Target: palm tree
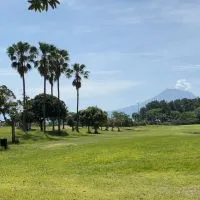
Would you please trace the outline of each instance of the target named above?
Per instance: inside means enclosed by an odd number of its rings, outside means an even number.
[[[56,82],[55,68],[56,64],[55,66],[55,59],[54,57],[55,53],[54,51],[56,50],[55,46],[51,46],[51,52],[49,56],[49,73],[48,80],[51,87],[51,97],[53,101],[53,99],[54,91],[53,93],[54,86],[55,80]],[[55,131],[55,120],[56,119],[52,118],[52,131]]]
[[[58,91],[57,95],[59,102],[60,100],[60,78],[62,74],[66,74],[67,70],[68,72],[68,67],[69,55],[67,51],[66,50],[62,50],[56,49],[55,50],[52,54],[52,56],[54,60],[54,65],[55,79],[57,82],[57,93]],[[58,109],[58,130],[60,133],[60,126],[61,122],[60,117],[60,109]]]
[[[48,11],[49,6],[53,9],[55,9],[57,6],[58,5],[60,4],[60,0],[28,0],[29,5],[30,3],[29,10],[33,10],[41,12],[42,11]]]
[[[80,89],[82,84],[81,83],[82,78],[88,79],[89,77],[89,71],[85,71],[86,66],[82,64],[77,64],[76,62],[73,66],[73,69],[74,79],[72,83],[73,86],[76,87],[77,95],[77,112],[76,127],[76,131],[79,132],[79,89]]]
[[[32,64],[35,64],[35,60],[37,56],[38,52],[36,47],[32,46],[26,42],[21,42],[21,41],[16,44],[14,44],[7,49],[7,53],[12,63],[11,66],[18,71],[19,74],[22,79],[23,83],[23,128],[25,132],[27,131],[26,122],[26,89],[25,78],[25,74],[32,69]]]
[[[44,127],[43,131],[46,132],[46,83],[48,79],[49,81],[49,75],[50,67],[49,56],[51,52],[51,45],[50,45],[46,43],[41,43],[40,41],[39,45],[39,49],[41,53],[40,58],[40,59],[37,63],[36,67],[37,67],[39,72],[42,77],[44,77],[44,99],[43,116],[43,127]]]

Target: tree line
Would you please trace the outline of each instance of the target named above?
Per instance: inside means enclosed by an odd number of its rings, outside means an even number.
[[[20,42],[12,45],[7,49],[7,53],[11,61],[11,66],[17,71],[20,76],[22,80],[23,91],[22,112],[22,123],[24,132],[27,132],[27,125],[28,105],[27,97],[26,92],[26,83],[25,78],[27,73],[34,68],[36,68],[43,79],[43,86],[44,90],[43,95],[43,100],[41,100],[43,104],[43,131],[46,132],[46,107],[47,93],[46,91],[47,83],[49,83],[51,87],[51,96],[52,102],[54,97],[53,90],[55,82],[57,86],[57,101],[59,105],[60,99],[60,78],[64,75],[67,79],[73,77],[72,85],[76,88],[77,94],[77,121],[76,128],[77,132],[79,131],[78,127],[79,119],[79,91],[81,87],[82,81],[83,78],[87,79],[89,76],[89,71],[87,71],[85,65],[76,63],[72,65],[72,67],[69,66],[69,55],[67,50],[59,49],[54,45],[40,42],[38,47],[33,46],[26,42]],[[58,131],[60,131],[61,115],[59,112],[61,112],[61,109],[57,109],[58,111],[57,117],[58,125]],[[8,94],[12,95],[8,98],[14,98],[14,95]],[[8,87],[6,91],[9,91]]]
[[[24,126],[27,132],[31,129],[31,124],[38,124],[42,132],[45,128],[44,120],[48,122],[48,127],[52,126],[52,131],[55,132],[55,125],[59,127],[62,120],[63,130],[66,124],[71,127],[73,131],[77,131],[77,127],[87,127],[88,133],[92,133],[98,134],[99,129],[106,131],[112,130],[116,127],[118,131],[121,131],[121,127],[132,126],[132,119],[127,115],[123,113],[117,112],[113,112],[111,116],[108,115],[108,113],[97,107],[90,106],[86,109],[82,110],[77,113],[69,112],[67,107],[63,101],[56,97],[51,94],[44,94],[44,93],[36,95],[34,98],[25,97],[25,111],[24,108],[24,102],[20,100],[17,100],[15,95],[6,85],[0,86],[0,114],[2,114],[6,123],[12,127],[12,141],[15,142],[15,126],[24,130]],[[58,133],[60,132],[60,128],[57,129]],[[44,116],[44,109],[45,111],[45,119]],[[26,112],[25,117],[23,116]],[[45,104],[45,109],[43,108]]]
[[[164,101],[153,101],[147,104],[145,107],[141,108],[139,113],[133,113],[132,118],[133,118],[135,122],[146,122],[151,124],[160,123],[182,124],[186,124],[197,123],[200,121],[200,98],[195,98],[197,99],[181,99],[168,102]]]

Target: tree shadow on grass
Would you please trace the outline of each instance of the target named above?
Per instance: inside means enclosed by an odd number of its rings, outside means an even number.
[[[40,132],[36,133],[33,134],[31,133],[23,134],[25,133],[18,134],[18,137],[17,137],[21,143],[21,140],[28,141],[36,141],[53,140],[60,140],[62,136],[63,137],[67,137],[68,135],[68,133],[63,131],[59,133],[60,132],[54,131],[55,132],[51,131],[48,131],[44,133]]]
[[[69,134],[65,131],[59,131],[61,132],[55,131],[48,131],[44,134],[47,135],[52,136],[63,137],[67,137]]]
[[[200,135],[200,130],[199,132],[195,131],[197,132],[189,132],[189,134]]]
[[[30,140],[35,141],[44,140],[44,136],[40,135],[37,135],[29,133],[27,134],[22,134],[19,136],[18,137],[20,141],[20,139],[25,140]]]

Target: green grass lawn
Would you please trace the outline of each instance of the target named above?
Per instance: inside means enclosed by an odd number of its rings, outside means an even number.
[[[7,151],[0,151],[0,199],[6,200],[11,199],[19,200],[24,199],[40,199],[87,200],[100,200],[109,199],[113,200],[156,199],[160,200],[165,199],[183,200],[194,199],[200,199],[200,126],[194,125],[192,126],[158,126],[134,128],[131,130],[124,130],[120,133],[116,132],[103,132],[98,135],[87,135],[82,129],[82,133],[78,135],[69,133],[69,136],[56,136],[44,135],[38,131],[34,131],[26,136],[19,132],[17,134],[20,139],[20,144],[16,145],[11,145]],[[6,128],[0,128],[0,137],[10,137],[10,129]]]

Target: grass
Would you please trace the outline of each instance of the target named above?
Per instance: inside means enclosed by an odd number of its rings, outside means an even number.
[[[137,199],[141,200],[152,199],[170,199],[179,200],[200,199],[200,125],[194,125],[192,126],[155,126],[134,128],[130,130],[124,129],[121,133],[115,132],[103,132],[99,135],[88,135],[82,129],[81,134],[72,134],[69,130],[67,135],[56,136],[51,134],[45,135],[36,130],[25,137],[19,130],[17,134],[20,139],[20,145],[11,145],[8,151],[0,151],[0,199],[6,200],[9,199],[43,199],[92,200],[122,200],[126,199],[131,200]],[[10,130],[7,128],[0,128],[0,137],[10,137]]]

